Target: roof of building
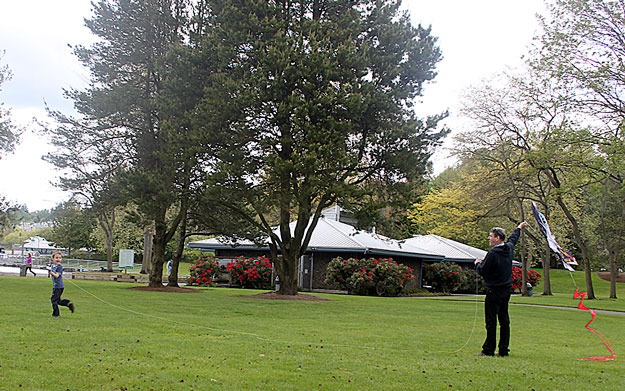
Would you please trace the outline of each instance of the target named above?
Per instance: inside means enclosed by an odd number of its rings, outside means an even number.
[[[415,244],[410,244],[402,240],[395,240],[378,234],[356,229],[350,225],[322,217],[318,221],[307,248],[308,251],[325,252],[351,252],[390,257],[399,256],[414,258],[423,258],[435,260],[443,259],[443,255],[439,252],[424,248]],[[240,241],[234,243],[222,237],[203,240],[190,243],[190,247],[208,250],[225,249],[257,250],[262,249],[267,249],[268,245],[258,246],[250,241]],[[294,222],[290,224],[292,232],[296,223]],[[278,229],[274,227],[274,232],[279,235]]]
[[[60,249],[55,246],[55,243],[47,241],[45,238],[39,236],[35,236],[23,241],[23,248],[28,249],[48,249],[53,250]]]
[[[486,251],[446,238],[436,235],[431,234],[429,235],[417,235],[406,240],[407,244],[412,245],[431,251],[435,252],[444,256],[446,260],[460,262],[473,262],[476,258],[483,259],[487,253]]]

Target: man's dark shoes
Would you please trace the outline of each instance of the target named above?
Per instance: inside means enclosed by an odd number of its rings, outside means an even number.
[[[505,357],[509,356],[509,353],[505,353],[501,352],[496,355],[499,357]]]
[[[494,353],[492,353],[490,354],[483,351],[476,355],[477,356],[494,356]]]
[[[74,313],[75,307],[73,303],[71,301],[68,305],[68,307],[72,313]]]

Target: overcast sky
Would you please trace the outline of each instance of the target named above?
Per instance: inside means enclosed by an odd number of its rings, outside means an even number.
[[[6,52],[1,64],[10,66],[14,78],[4,84],[0,93],[0,101],[12,110],[12,118],[27,130],[15,153],[0,159],[0,193],[13,201],[26,205],[32,211],[51,208],[69,197],[50,185],[58,173],[40,157],[50,149],[45,138],[30,131],[34,127],[31,123],[33,116],[45,121],[44,104],[54,109],[70,113],[73,104],[63,98],[62,88],[85,86],[87,74],[72,54],[69,45],[88,44],[92,38],[83,23],[85,17],[90,17],[90,0],[18,0],[4,3],[0,15],[0,50]],[[404,0],[404,7],[408,9],[415,24],[431,25],[443,53],[443,60],[438,64],[438,78],[426,87],[423,102],[418,108],[420,115],[434,114],[449,109],[452,116],[446,121],[451,128],[458,128],[462,120],[457,114],[461,94],[468,87],[479,83],[497,73],[521,65],[521,59],[537,30],[536,13],[544,13],[544,0]],[[451,163],[443,151],[435,155],[435,170],[439,171]]]

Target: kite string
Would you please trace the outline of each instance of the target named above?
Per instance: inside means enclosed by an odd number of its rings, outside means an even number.
[[[571,278],[576,289],[578,288],[578,287],[575,280],[573,276],[573,272],[569,271],[569,274]]]
[[[469,343],[473,335],[476,326],[478,313],[478,305],[479,299],[478,301],[479,287],[479,280],[477,276],[476,275],[475,281],[476,285],[475,289],[475,293],[474,298],[475,296],[474,304],[475,302],[474,311],[474,316],[472,328],[470,333],[466,341],[461,347],[453,351],[449,354],[453,354],[457,353],[466,347]]]
[[[363,345],[361,346],[343,344],[337,344],[313,342],[301,341],[290,341],[268,338],[255,333],[240,331],[229,329],[223,329],[176,320],[174,320],[159,316],[145,313],[126,308],[115,304],[105,300],[92,293],[80,286],[72,280],[67,280],[79,289],[101,302],[107,305],[126,312],[141,316],[157,319],[165,322],[178,324],[180,325],[205,329],[218,332],[236,334],[248,336],[264,341],[269,342],[311,346],[313,345],[331,347],[337,347],[371,350],[382,350],[399,351],[395,348],[373,347]],[[412,352],[412,350],[402,349],[405,352]]]
[[[176,320],[169,319],[164,317],[145,313],[123,307],[105,300],[101,298],[77,284],[73,280],[69,280],[70,283],[82,291],[104,304],[126,312],[141,316],[152,318],[166,322],[173,323],[185,326],[196,327],[218,332],[229,333],[250,336],[263,341],[307,345],[321,345],[316,342],[301,342],[280,340],[264,337],[254,333],[240,331],[229,329],[223,329]],[[474,317],[471,331],[466,341],[461,347],[456,350],[451,352],[451,354],[457,353],[466,347],[469,343],[474,333],[477,321],[479,304],[479,280],[477,277],[476,282],[474,306]],[[355,348],[369,350],[390,350],[397,351],[397,349],[363,346],[358,346],[343,344],[336,344],[324,343],[323,346],[351,348]],[[412,351],[403,349],[407,352]]]

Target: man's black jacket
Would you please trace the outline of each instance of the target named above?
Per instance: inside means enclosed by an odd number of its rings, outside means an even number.
[[[499,286],[510,285],[512,282],[512,262],[514,254],[514,247],[519,239],[521,230],[517,227],[510,235],[507,242],[502,245],[493,247],[487,254],[481,263],[476,264],[476,272],[483,277],[487,286]]]

